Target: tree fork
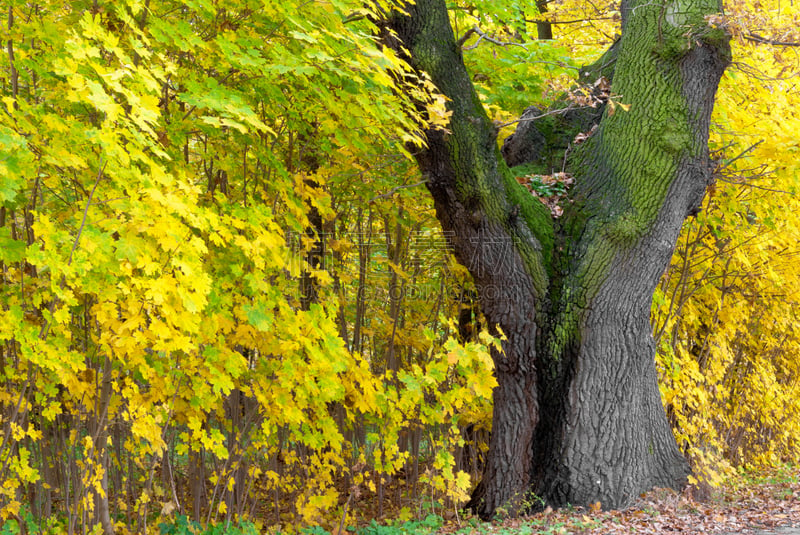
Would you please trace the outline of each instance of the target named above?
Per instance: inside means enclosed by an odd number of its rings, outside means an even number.
[[[452,114],[449,131],[427,130],[427,147],[416,153],[443,228],[452,232],[455,255],[472,273],[487,321],[506,335],[502,353],[493,355],[499,385],[495,392],[493,431],[484,476],[469,505],[483,517],[492,517],[500,507],[514,514],[530,503],[531,493],[553,505],[602,503],[604,507],[620,507],[652,486],[681,487],[689,470],[675,443],[660,401],[648,315],[655,285],[668,262],[683,220],[696,211],[712,176],[707,146],[709,121],[718,82],[729,60],[728,35],[707,25],[704,16],[722,9],[715,0],[679,0],[659,5],[640,1],[622,2],[623,37],[614,45],[612,99],[595,133],[569,154],[568,169],[578,180],[562,218],[554,222],[545,208],[514,181],[498,152],[495,132],[474,90],[451,29],[444,0],[418,0],[387,20],[384,41],[402,53],[413,67],[426,73],[448,99]]]

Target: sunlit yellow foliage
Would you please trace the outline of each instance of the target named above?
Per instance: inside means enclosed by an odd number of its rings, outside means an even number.
[[[388,492],[398,496],[401,517],[462,502],[479,469],[480,444],[466,461],[465,427],[488,433],[493,376],[488,350],[497,340],[449,323],[461,306],[473,306],[463,268],[455,267],[409,153],[422,125],[447,128],[446,101],[389,49],[377,46],[370,8],[360,1],[223,1],[13,2],[4,13],[0,133],[0,522],[30,514],[53,514],[69,529],[152,528],[153,519],[176,511],[210,522],[256,515],[288,531],[311,523],[338,527],[358,519],[358,496],[369,493],[381,514]],[[793,312],[798,305],[798,125],[795,53],[771,42],[797,40],[797,5],[737,0],[709,24],[728,27],[734,35],[734,63],[722,83],[712,133],[721,174],[700,215],[688,224],[653,304],[664,400],[681,446],[695,462],[696,477],[715,482],[733,465],[797,459],[800,433],[799,350]],[[458,39],[477,26],[501,47],[473,32],[464,40],[466,61],[492,117],[503,122],[563,90],[566,78],[612,43],[620,21],[614,6],[570,0],[551,2],[543,16],[527,2],[456,2],[453,19]],[[534,43],[535,19],[556,20],[553,42]],[[504,23],[522,12],[527,21],[511,27]]]
[[[114,524],[143,529],[163,505],[208,520],[248,516],[254,503],[277,495],[275,520],[288,526],[332,521],[347,514],[339,486],[359,458],[379,477],[404,465],[409,455],[397,448],[400,434],[444,429],[438,452],[449,452],[457,441],[458,413],[470,381],[481,380],[475,404],[486,403],[493,384],[483,343],[469,346],[451,363],[439,349],[447,336],[444,323],[426,338],[395,327],[397,352],[413,343],[418,362],[386,370],[381,352],[347,343],[337,318],[349,313],[334,286],[353,274],[317,269],[309,258],[315,231],[308,217],[312,207],[328,222],[340,216],[332,204],[359,187],[376,195],[385,179],[368,167],[381,155],[394,154],[389,174],[411,168],[404,142],[416,143],[424,120],[404,92],[430,103],[426,115],[435,128],[447,124],[443,101],[389,49],[377,47],[370,14],[360,2],[175,2],[11,3],[4,38],[0,160],[0,356],[0,519],[46,511],[63,516],[68,527]],[[439,497],[463,498],[468,479],[454,472],[453,459],[445,456],[431,464],[437,478],[429,483]],[[321,298],[305,303],[300,280],[311,273]],[[369,441],[354,443],[353,435],[369,429]]]
[[[728,2],[724,23],[732,26],[734,62],[722,80],[712,126],[712,142],[718,162],[717,184],[708,195],[701,214],[685,226],[671,266],[655,296],[653,314],[662,378],[662,394],[680,444],[695,463],[697,479],[717,483],[736,465],[770,465],[798,459],[800,428],[800,341],[796,326],[796,312],[800,299],[800,269],[796,266],[800,247],[798,142],[797,79],[800,63],[794,50],[757,42],[753,35],[779,41],[796,41],[798,7],[784,2]]]

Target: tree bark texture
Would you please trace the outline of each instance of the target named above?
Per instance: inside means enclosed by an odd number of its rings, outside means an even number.
[[[493,355],[499,385],[494,394],[493,427],[484,475],[469,505],[485,518],[502,509],[513,514],[536,503],[585,505],[600,502],[606,509],[624,506],[640,493],[653,487],[681,487],[689,472],[668,425],[659,394],[649,316],[652,293],[671,256],[683,220],[697,210],[713,175],[707,147],[709,123],[717,84],[729,60],[728,34],[708,26],[703,16],[722,10],[716,0],[623,1],[623,36],[594,68],[582,70],[582,77],[602,72],[612,78],[612,106],[594,117],[597,127],[588,139],[568,150],[567,169],[577,179],[561,218],[553,220],[547,208],[517,183],[498,149],[496,133],[474,90],[450,25],[444,0],[418,0],[386,21],[383,41],[402,53],[419,72],[428,75],[448,100],[452,115],[448,130],[426,130],[427,146],[416,153],[443,228],[451,233],[455,255],[471,272],[487,322],[506,336],[501,351]],[[539,148],[514,147],[514,154],[540,154]],[[529,131],[524,136],[537,144],[545,138]],[[585,130],[585,115],[571,122]]]

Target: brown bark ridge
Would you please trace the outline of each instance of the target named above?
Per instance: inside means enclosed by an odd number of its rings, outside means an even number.
[[[427,146],[416,153],[443,228],[451,233],[455,255],[471,272],[487,322],[507,336],[501,351],[493,355],[499,385],[494,394],[493,427],[484,475],[468,505],[486,519],[501,510],[514,514],[538,504],[624,506],[640,493],[653,487],[681,487],[689,471],[667,423],[659,394],[648,314],[654,288],[670,257],[683,220],[696,211],[712,176],[707,146],[709,122],[717,84],[729,60],[728,35],[707,25],[704,16],[722,9],[715,0],[624,1],[622,37],[596,70],[613,76],[612,99],[592,136],[569,152],[568,170],[577,178],[563,217],[553,221],[547,209],[517,184],[499,152],[494,129],[476,95],[451,29],[444,0],[418,0],[391,15],[383,27],[383,42],[401,52],[415,69],[429,76],[448,100],[452,115],[448,130],[426,130]]]

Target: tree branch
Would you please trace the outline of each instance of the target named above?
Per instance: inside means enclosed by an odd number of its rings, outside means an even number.
[[[745,39],[754,42],[762,44],[766,44],[776,46],[800,47],[800,42],[793,42],[781,41],[769,39],[752,32],[745,35]]]
[[[393,188],[387,192],[376,196],[369,200],[370,205],[374,203],[379,199],[388,198],[398,191],[402,189],[411,188],[426,184],[428,180],[424,180],[413,184],[400,185]]]
[[[99,169],[96,180],[87,200],[84,210],[83,217],[72,247],[67,264],[71,266],[73,255],[77,247],[85,225],[89,209],[92,203],[93,197],[97,187],[102,178],[106,164],[101,158]]]
[[[521,43],[500,41],[490,36],[476,26],[473,26],[458,40],[457,45],[464,50],[472,50],[478,47],[480,43],[484,39],[489,42],[501,46],[519,46],[527,51],[527,45]],[[473,34],[477,34],[479,37],[475,44],[465,47],[463,46],[468,39]]]
[[[574,109],[581,108],[592,107],[590,106],[578,106],[570,105],[564,108],[554,109],[536,116],[531,117],[521,118],[503,123],[497,124],[496,126],[498,130],[511,125],[523,122],[533,121],[549,116],[553,115],[564,114],[569,111]]]

